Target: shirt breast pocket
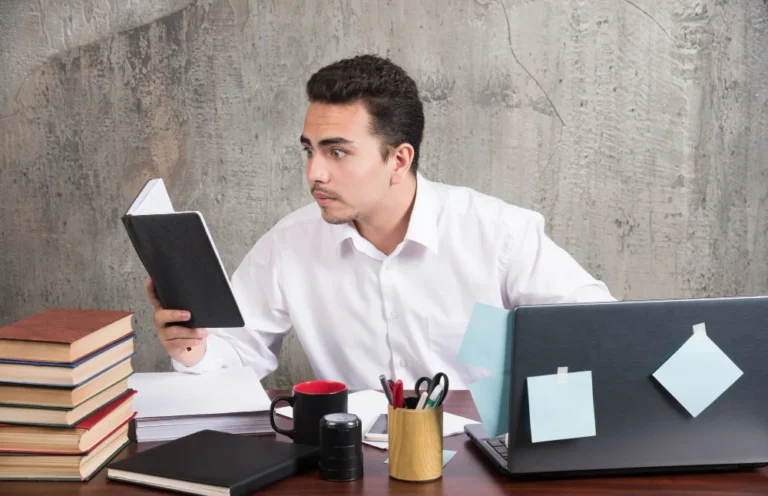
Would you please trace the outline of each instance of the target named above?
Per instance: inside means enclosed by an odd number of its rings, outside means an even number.
[[[461,319],[444,319],[428,318],[428,337],[430,350],[435,360],[443,365],[448,370],[443,370],[449,377],[451,389],[466,389],[469,384],[489,375],[489,371],[465,365],[459,362],[457,358],[466,331],[467,320]]]

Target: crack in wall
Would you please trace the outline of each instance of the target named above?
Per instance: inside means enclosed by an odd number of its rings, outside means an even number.
[[[503,0],[499,0],[499,3],[504,13],[506,19],[508,40],[509,49],[513,57],[516,62],[536,84],[540,89],[550,105],[562,125],[573,139],[577,141],[575,137],[568,127],[549,95],[538,80],[519,59],[514,49],[511,34],[511,25],[506,7],[503,2]]]
[[[624,0],[624,2],[632,6],[654,22],[669,39],[674,41],[674,37],[672,37],[664,27],[650,14],[645,10],[630,0]]]

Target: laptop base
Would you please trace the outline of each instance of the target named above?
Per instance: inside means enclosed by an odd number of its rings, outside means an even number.
[[[531,479],[535,480],[548,479],[629,476],[641,476],[673,474],[711,473],[745,471],[750,471],[767,466],[768,463],[738,465],[732,464],[701,466],[653,467],[559,472],[544,472],[519,474],[511,472],[507,465],[508,454],[505,435],[494,437],[488,437],[482,424],[467,424],[464,429],[465,433],[472,442],[492,463],[496,469],[507,476],[522,480]]]

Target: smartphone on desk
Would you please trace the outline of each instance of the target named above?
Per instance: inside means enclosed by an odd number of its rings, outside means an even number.
[[[380,414],[368,430],[364,436],[365,440],[370,441],[388,442],[388,421],[387,414]]]

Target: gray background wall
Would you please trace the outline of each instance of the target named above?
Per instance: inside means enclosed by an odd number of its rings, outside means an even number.
[[[44,1],[0,0],[0,326],[55,304],[135,310],[139,353],[133,364],[140,371],[168,369],[168,360],[156,339],[144,290],[145,273],[123,230],[119,218],[146,179],[162,175],[177,209],[197,209],[204,212],[228,271],[232,272],[253,243],[284,214],[311,201],[303,176],[303,160],[298,142],[306,106],[303,85],[310,74],[326,63],[364,51],[388,55],[416,78],[427,112],[422,172],[431,179],[469,186],[546,214],[549,234],[623,299],[765,294],[768,289],[768,53],[768,5],[762,0],[663,0],[432,0],[428,1],[100,0]],[[312,375],[297,341],[285,342],[280,370],[264,380],[266,386],[285,385]]]

